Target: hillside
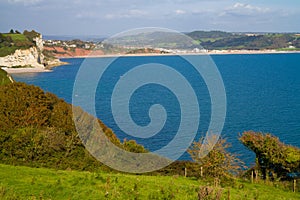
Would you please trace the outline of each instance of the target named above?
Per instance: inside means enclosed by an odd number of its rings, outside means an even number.
[[[49,55],[44,55],[44,51],[42,35],[33,30],[29,31],[26,30],[22,33],[15,31],[11,30],[10,33],[0,33],[0,67],[15,68],[38,68],[43,69],[46,67],[51,67],[63,64],[59,60],[54,58]]]
[[[81,113],[80,118],[84,119],[90,119],[90,116],[79,108],[72,108],[72,106],[56,96],[50,93],[46,93],[38,87],[21,83],[14,83],[0,86],[0,148],[0,163],[15,165],[22,165],[36,167],[45,167],[59,169],[69,169],[95,171],[98,170],[111,170],[91,156],[82,143],[75,128],[72,112],[75,111]],[[107,127],[99,120],[98,121],[103,131],[110,140],[116,145],[121,148],[131,152],[148,152],[144,147],[138,144],[133,140],[125,140],[121,142],[116,136],[111,129]],[[171,175],[184,173],[183,169],[188,167],[190,176],[200,174],[194,170],[196,163],[178,161],[165,168],[153,173],[154,174],[164,174]]]
[[[9,33],[0,33],[0,57],[3,57],[12,54],[18,49],[28,49],[35,46],[39,46],[42,44],[37,44],[37,39],[42,35],[34,30],[30,31],[25,30],[22,34],[18,31],[14,32],[12,29]]]
[[[222,195],[222,199],[228,198],[233,199],[279,199],[300,199],[299,192],[293,194],[291,182],[281,182],[261,181],[251,184],[249,179],[229,178],[223,177],[219,185],[215,188],[216,179],[208,177],[199,178],[199,169],[196,163],[184,162],[176,162],[165,168],[147,175],[132,175],[119,173],[105,166],[90,155],[83,145],[76,132],[72,116],[72,106],[50,93],[46,93],[38,87],[27,85],[23,83],[10,83],[0,86],[0,164],[0,199],[26,199],[30,198],[49,199],[170,199],[197,199],[199,187],[215,191],[213,195]],[[111,130],[98,120],[107,137],[117,146],[131,152],[147,152],[144,148],[133,141],[127,141],[121,142]],[[184,168],[188,169],[188,177],[184,178]],[[78,107],[83,120],[86,114]],[[170,176],[160,176],[164,174]]]
[[[46,93],[38,87],[27,85],[23,83],[12,83],[0,86],[0,156],[0,162],[5,164],[22,165],[41,167],[46,167],[60,169],[67,169],[88,170],[92,171],[100,169],[109,169],[91,156],[82,143],[76,131],[73,119],[72,110],[72,106],[50,93]],[[98,120],[103,131],[112,142],[119,147],[129,151],[140,152],[146,152],[144,148],[133,141],[126,141],[122,143],[111,130]],[[76,112],[80,112],[82,119],[89,115],[78,108],[74,108]]]
[[[143,33],[139,33],[126,36],[127,35],[98,40],[84,41],[70,37],[69,40],[60,40],[57,38],[54,40],[44,40],[44,54],[58,58],[65,57],[82,57],[127,54],[138,54],[142,53],[147,54],[155,53],[156,54],[174,53],[183,52],[179,50],[187,50],[191,53],[197,53],[197,49],[201,52],[208,52],[208,53],[222,50],[230,52],[243,50],[248,51],[299,51],[300,49],[300,34],[294,33],[235,33],[219,31],[194,31],[189,33],[181,34],[173,32],[165,32],[153,31],[155,32]],[[147,51],[152,48],[154,50]],[[185,37],[186,35],[190,37]]]
[[[300,38],[299,34],[291,33],[231,33],[219,31],[195,31],[186,34],[195,40],[199,41],[201,46],[209,50],[263,50],[267,49],[274,50],[287,50],[285,51],[300,50]]]

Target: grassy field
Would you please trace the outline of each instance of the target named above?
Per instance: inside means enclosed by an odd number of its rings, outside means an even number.
[[[21,34],[13,34],[7,33],[2,35],[6,36],[10,36],[12,38],[13,42],[22,41],[29,41],[27,37],[25,35]]]
[[[12,41],[7,41],[2,43],[0,43],[0,57],[3,57],[12,54],[18,49],[25,49],[29,48],[32,44],[26,36],[22,34],[18,34],[14,33],[15,34],[7,33],[3,33],[2,35],[6,37],[8,36],[10,37]],[[7,43],[8,42],[8,45]]]
[[[210,181],[203,181],[190,178],[181,177],[133,175],[101,172],[97,173],[70,171],[59,171],[47,169],[4,165],[0,164],[0,199],[182,199],[197,199],[197,193],[199,186],[208,185]],[[236,181],[233,185],[222,188],[223,192],[222,199],[290,199],[300,199],[300,193],[296,193],[262,183],[252,184],[248,182]]]

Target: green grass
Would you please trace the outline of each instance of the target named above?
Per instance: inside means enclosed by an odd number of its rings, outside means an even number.
[[[192,178],[161,176],[131,175],[125,174],[98,172],[98,173],[71,171],[58,171],[49,169],[4,165],[0,164],[0,199],[182,199],[197,199],[197,192],[200,185],[213,184],[208,181],[203,181]],[[223,188],[223,195],[221,199],[228,199],[228,190],[230,190],[230,199],[296,199],[300,199],[300,193],[295,193],[264,184],[253,184],[243,181],[236,181],[232,186]]]
[[[29,41],[27,37],[25,35],[21,34],[12,34],[8,33],[6,34],[2,34],[5,36],[10,36],[12,38],[13,42],[19,41],[23,41],[21,42],[25,41]]]
[[[2,43],[0,43],[0,57],[3,57],[12,54],[18,49],[27,49],[33,45],[31,41],[24,35],[23,34],[19,34],[3,33],[2,35],[7,37],[8,36],[13,40],[11,41],[6,41]]]

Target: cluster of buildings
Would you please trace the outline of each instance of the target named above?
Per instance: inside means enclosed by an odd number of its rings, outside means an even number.
[[[64,41],[58,40],[43,40],[43,44],[46,46],[50,46],[68,48],[77,48],[90,49],[96,45],[91,42],[86,42],[79,40]]]

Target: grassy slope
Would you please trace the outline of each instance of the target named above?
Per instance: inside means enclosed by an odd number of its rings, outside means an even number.
[[[11,81],[8,76],[6,72],[0,68],[0,85],[4,85],[10,83],[11,83]]]
[[[198,186],[208,184],[201,181],[190,178],[161,176],[129,175],[123,174],[107,173],[101,172],[97,173],[70,171],[58,171],[49,169],[37,168],[31,168],[25,167],[4,165],[0,164],[0,199],[92,199],[197,199],[197,192]],[[300,199],[300,193],[294,193],[263,184],[253,184],[239,181],[234,184],[235,186],[230,188],[230,199]],[[222,199],[228,199],[228,187],[224,189]]]
[[[10,36],[12,38],[13,42],[22,41],[29,41],[27,37],[25,35],[21,34],[12,34],[9,33],[5,34],[2,35],[6,36]]]
[[[4,46],[0,47],[0,57],[3,57],[14,53],[16,50],[22,48],[14,45],[12,46]],[[13,42],[13,43],[24,42],[30,42],[28,38],[25,35],[21,34],[15,34],[5,33],[2,35],[6,36],[10,36]]]

